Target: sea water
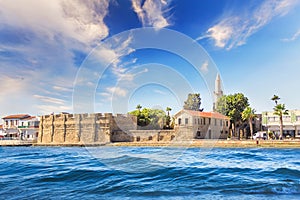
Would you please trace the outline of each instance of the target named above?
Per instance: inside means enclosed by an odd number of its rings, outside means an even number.
[[[0,199],[127,199],[252,199],[300,199],[300,149],[257,149],[203,148],[186,148],[128,147],[90,147],[86,148],[80,147],[0,147]]]

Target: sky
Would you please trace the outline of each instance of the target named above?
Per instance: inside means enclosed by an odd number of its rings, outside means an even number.
[[[258,113],[272,109],[274,103],[270,99],[275,94],[279,96],[288,109],[300,109],[299,101],[300,69],[300,0],[223,0],[219,1],[203,0],[53,0],[0,0],[0,118],[10,114],[25,113],[36,115],[65,112],[102,112],[125,113],[134,109],[138,103],[143,107],[164,109],[168,106],[172,108],[172,115],[180,110],[188,93],[200,93],[204,110],[208,111],[212,110],[213,98],[213,85],[216,74],[220,74],[225,94],[243,93],[249,100],[250,104]]]

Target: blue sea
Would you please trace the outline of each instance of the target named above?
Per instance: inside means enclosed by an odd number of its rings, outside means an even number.
[[[188,148],[126,147],[0,147],[0,199],[92,199],[281,199],[300,199],[300,149],[256,149]]]

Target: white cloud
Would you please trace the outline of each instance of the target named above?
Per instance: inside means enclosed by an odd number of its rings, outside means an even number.
[[[8,31],[15,34],[9,37],[16,38],[0,44],[0,51],[16,56],[12,58],[0,55],[0,74],[7,75],[0,81],[5,80],[5,84],[1,85],[0,103],[2,113],[11,113],[18,109],[18,112],[35,112],[54,111],[58,108],[64,110],[71,104],[71,98],[70,93],[72,90],[74,80],[76,76],[77,68],[74,64],[74,49],[84,52],[88,52],[103,39],[107,37],[109,33],[109,29],[104,22],[104,18],[108,13],[108,8],[110,0],[91,0],[87,1],[79,0],[28,0],[24,1],[11,0],[9,1],[0,1],[0,31]],[[57,96],[67,99],[65,101],[54,98]],[[15,77],[23,77],[21,80]]]
[[[109,87],[108,86],[107,91],[113,95],[111,96],[118,96],[125,97],[127,94],[127,90],[123,89],[119,87]]]
[[[155,91],[153,92],[163,95],[167,95],[167,93],[157,89],[156,89],[152,91]]]
[[[33,94],[33,97],[39,99],[44,102],[49,103],[63,105],[67,102],[66,101],[61,99],[51,97],[47,96],[43,96],[35,94],[34,96]]]
[[[208,61],[205,61],[202,65],[200,69],[203,73],[207,73],[208,72],[208,68],[209,64]]]
[[[299,30],[290,38],[286,38],[282,39],[282,41],[287,42],[295,41],[297,38],[298,40],[298,38],[300,35],[300,30]]]
[[[38,111],[38,115],[42,115],[54,113],[68,112],[72,112],[72,108],[71,106],[59,105],[50,105],[46,104],[48,105],[37,105],[36,108]]]
[[[103,20],[108,12],[109,0],[100,0],[102,1],[92,0],[87,1],[75,0],[30,0],[23,1],[15,0],[11,0],[9,1],[1,1],[0,13],[0,18],[2,22],[8,24],[21,28],[28,29],[51,40],[55,40],[55,37],[61,36],[65,38],[70,38],[83,43],[87,43],[90,45],[96,43],[107,36],[109,31]],[[73,44],[70,41],[69,44]]]
[[[170,25],[170,20],[166,17],[168,10],[168,4],[170,4],[170,1],[164,0],[144,0],[146,1],[138,0],[132,0],[132,5],[133,9],[137,14],[139,18],[143,25],[144,26],[151,26],[157,28],[162,28],[166,27]]]
[[[229,16],[222,19],[216,24],[208,29],[206,35],[196,38],[199,40],[206,38],[211,38],[215,43],[215,47],[225,48],[229,50],[235,47],[240,46],[245,44],[248,38],[270,22],[274,17],[286,15],[292,8],[296,6],[299,2],[298,0],[267,0],[262,3],[256,8],[251,11],[242,13],[243,14]]]
[[[1,84],[0,101],[0,117],[2,116],[11,114],[16,113],[30,113],[31,109],[35,102],[33,101],[29,101],[30,98],[31,100],[31,95],[34,91],[34,87],[31,87],[30,82],[30,80],[26,78],[18,76],[9,76],[1,74],[0,75]]]
[[[63,87],[59,86],[53,86],[53,89],[58,91],[67,92],[71,92],[74,91],[70,88]]]

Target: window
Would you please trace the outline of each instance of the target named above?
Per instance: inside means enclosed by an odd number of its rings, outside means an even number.
[[[178,124],[181,125],[181,118],[178,119]]]
[[[226,127],[228,127],[228,121],[226,121]]]
[[[297,135],[300,135],[300,130],[298,130],[297,133]]]
[[[217,119],[214,119],[215,122],[215,126],[217,126]]]
[[[200,124],[200,119],[198,117],[198,124]]]
[[[6,119],[5,124],[6,122],[6,126],[8,126],[9,123]]]
[[[269,117],[268,120],[270,122],[274,122],[279,121],[279,118],[277,117]]]
[[[197,122],[195,118],[195,120],[195,125]]]
[[[139,142],[140,140],[140,136],[137,136],[136,141]]]
[[[150,135],[148,138],[149,141],[153,139],[152,135],[151,137]]]
[[[174,140],[175,136],[176,135],[172,135],[171,138],[171,140]]]
[[[291,120],[291,117],[289,116],[283,116],[283,121],[288,122],[292,121]]]
[[[203,123],[205,126],[206,122],[206,118],[203,118]]]
[[[200,120],[200,123],[202,126],[203,122],[202,117]]]
[[[185,118],[185,124],[188,124],[188,118]]]
[[[208,124],[210,125],[211,123],[211,118],[208,118],[209,120]]]

